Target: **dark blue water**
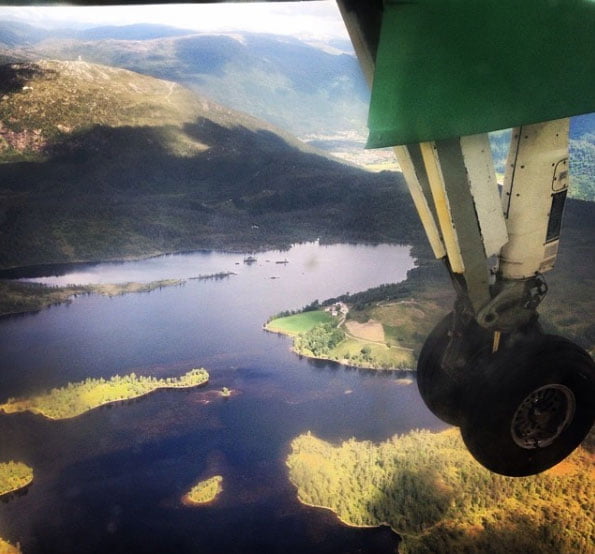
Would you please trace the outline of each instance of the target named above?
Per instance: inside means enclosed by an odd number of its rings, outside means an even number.
[[[311,301],[403,279],[412,262],[405,247],[308,244],[283,252],[259,253],[255,264],[244,264],[242,255],[218,253],[171,256],[123,264],[99,264],[62,277],[68,282],[83,281],[90,272],[94,281],[116,282],[193,276],[231,270],[237,274],[220,281],[188,280],[184,286],[112,298],[90,296],[31,315],[0,320],[0,401],[86,378],[134,372],[159,376],[178,375],[193,367],[207,367],[212,378],[207,387],[183,391],[160,391],[134,402],[98,409],[74,420],[52,422],[30,414],[0,416],[0,460],[18,459],[34,467],[35,480],[26,493],[0,504],[0,536],[21,544],[26,554],[52,552],[178,552],[182,553],[261,552],[394,552],[397,538],[386,529],[353,529],[339,523],[331,512],[300,506],[283,464],[292,438],[307,430],[333,442],[353,437],[378,440],[419,427],[439,428],[442,424],[425,409],[414,386],[399,384],[396,374],[356,370],[329,363],[308,361],[291,354],[289,339],[264,332],[260,327],[269,315],[288,308],[298,308]],[[185,508],[179,499],[197,479],[223,474],[223,493],[212,506]],[[215,393],[224,385],[234,390],[233,397],[225,399]],[[288,265],[274,263],[287,257]]]

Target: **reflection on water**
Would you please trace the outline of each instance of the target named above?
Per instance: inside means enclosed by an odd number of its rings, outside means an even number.
[[[349,277],[344,281],[357,287],[359,282],[368,287],[378,270],[378,264],[388,264],[381,274],[391,277],[390,282],[401,281],[411,266],[409,248],[383,244],[374,246],[350,245],[346,244],[326,246],[315,243],[294,244],[288,251],[265,251],[248,257],[237,253],[204,251],[187,254],[174,254],[127,262],[111,262],[47,267],[45,276],[22,277],[23,279],[50,285],[64,286],[70,284],[78,285],[101,283],[147,282],[170,278],[184,279],[224,272],[242,273],[247,272],[271,279],[289,276],[294,280],[300,276],[305,279],[315,279],[319,281],[308,286],[314,291],[324,279],[341,279],[340,274],[348,273]],[[347,291],[340,290],[336,294],[341,294]]]
[[[139,401],[96,410],[74,420],[51,422],[27,413],[0,417],[0,459],[16,458],[35,468],[35,479],[27,494],[0,505],[0,536],[21,542],[26,554],[49,552],[301,552],[394,552],[397,538],[385,529],[367,530],[350,529],[340,524],[330,512],[300,506],[288,480],[284,460],[291,438],[309,429],[324,439],[336,441],[352,437],[376,440],[417,427],[437,428],[441,424],[422,406],[415,387],[402,386],[395,374],[369,372],[302,360],[290,352],[290,340],[262,331],[262,324],[270,314],[325,298],[403,279],[412,261],[405,246],[299,245],[286,252],[255,253],[256,263],[244,265],[242,255],[223,253],[200,253],[118,264],[101,264],[76,270],[77,279],[105,282],[187,277],[230,270],[238,274],[224,281],[188,281],[185,286],[113,298],[91,296],[23,318],[0,320],[0,401],[77,380],[133,372],[161,377],[180,374],[193,367],[206,367],[212,376],[208,387],[189,390],[162,390]],[[178,500],[191,484],[213,472],[224,475],[224,491],[215,504],[197,509],[185,509]],[[237,392],[230,399],[218,395],[223,385]],[[72,283],[74,273],[60,277]]]

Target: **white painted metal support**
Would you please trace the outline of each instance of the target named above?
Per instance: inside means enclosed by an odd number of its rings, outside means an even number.
[[[488,134],[483,134],[461,137],[460,141],[465,166],[467,170],[468,180],[483,240],[485,256],[489,257],[500,254],[501,248],[507,243],[509,239],[505,221],[501,207],[500,199]]]
[[[510,240],[502,250],[500,270],[504,279],[523,279],[552,269],[557,256],[562,212],[568,186],[568,142],[569,118],[524,126],[513,130],[502,195],[502,203]]]
[[[508,239],[499,197],[489,142],[487,134],[483,134],[420,144],[441,233],[444,241],[451,272],[463,274],[469,299],[476,315],[491,299],[488,258],[498,254]]]
[[[429,204],[429,199],[423,189],[420,182],[422,171],[425,175],[425,168],[412,160],[408,147],[404,146],[396,146],[394,150],[413,201],[427,236],[433,252],[436,258],[440,259],[445,257],[446,251],[438,226]],[[339,0],[337,3],[359,61],[362,70],[370,89],[373,81],[375,63],[374,59],[375,53],[370,50],[369,38],[362,27],[356,12],[349,8],[345,0]]]
[[[396,146],[394,150],[396,157],[402,171],[411,196],[425,231],[434,255],[438,259],[443,258],[446,254],[446,250],[428,200],[424,192],[420,181],[423,177],[417,172],[425,172],[423,167],[416,166],[410,154],[408,147],[404,146]]]
[[[464,265],[452,215],[450,204],[445,181],[442,171],[435,143],[426,142],[420,144],[421,151],[432,193],[435,208],[451,268],[454,273],[464,273]]]

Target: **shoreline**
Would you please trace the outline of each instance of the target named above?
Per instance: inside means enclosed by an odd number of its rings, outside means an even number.
[[[19,301],[30,302],[30,305],[11,310],[0,306],[0,318],[38,312],[46,308],[57,305],[70,303],[80,295],[90,295],[94,294],[111,297],[135,293],[148,293],[158,289],[177,286],[184,286],[187,281],[200,281],[221,278],[228,278],[237,273],[231,272],[220,272],[215,274],[199,275],[183,279],[162,279],[144,283],[133,281],[118,283],[100,283],[80,285],[52,286],[34,282],[15,280],[0,279],[0,303],[3,296],[17,295]],[[10,305],[10,301],[5,299],[6,304]]]
[[[26,483],[15,487],[11,489],[3,490],[5,491],[0,492],[0,500],[11,495],[19,492],[28,487],[33,483],[34,477],[35,476],[31,475]]]
[[[399,240],[392,240],[388,239],[376,240],[338,237],[323,237],[317,236],[303,239],[297,238],[291,241],[273,242],[256,241],[252,243],[235,243],[231,240],[229,245],[211,246],[199,246],[191,248],[157,251],[150,253],[109,258],[66,260],[34,264],[30,264],[0,268],[0,280],[15,279],[5,276],[13,273],[30,272],[34,270],[48,269],[66,266],[93,265],[104,263],[122,263],[146,260],[166,256],[216,252],[221,253],[242,255],[277,250],[281,252],[289,251],[292,246],[317,242],[322,245],[353,244],[374,246],[384,244],[396,246],[406,246],[412,249],[418,248],[419,239]],[[411,254],[414,261],[420,256]]]
[[[343,359],[339,360],[321,356],[317,356],[296,350],[294,338],[299,337],[301,333],[293,333],[269,328],[267,322],[261,327],[265,331],[274,334],[291,338],[292,340],[290,351],[298,356],[313,360],[323,361],[337,364],[343,367],[357,369],[361,369],[369,371],[382,371],[393,372],[416,373],[416,369],[407,367],[398,367],[390,368],[378,367],[367,365],[359,365],[351,360]],[[403,347],[402,349],[409,350]]]
[[[373,529],[381,527],[387,527],[396,535],[401,539],[403,535],[399,533],[387,522],[381,522],[375,525],[370,524],[370,525],[357,524],[351,523],[345,520],[336,512],[328,506],[323,505],[319,505],[305,501],[300,495],[298,490],[297,498],[300,503],[305,506],[318,509],[322,509],[328,511],[333,514],[336,519],[342,524],[346,526],[351,528],[364,529]],[[297,489],[297,487],[293,486]]]
[[[0,499],[22,490],[30,486],[34,479],[34,475],[33,468],[21,462],[7,461],[9,462],[0,462],[0,477],[4,480],[6,480],[5,486],[10,484],[10,488],[5,488],[0,491]]]
[[[205,506],[214,503],[223,491],[223,475],[215,475],[211,477],[200,481],[193,485],[187,493],[182,496],[181,502],[184,506],[189,507]]]

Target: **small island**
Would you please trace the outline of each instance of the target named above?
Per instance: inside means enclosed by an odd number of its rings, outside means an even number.
[[[194,506],[207,504],[213,502],[223,489],[222,485],[223,481],[223,477],[219,475],[216,475],[208,479],[199,482],[191,488],[189,492],[182,497],[182,504],[189,506]]]
[[[478,464],[467,451],[457,429],[451,429],[438,433],[422,430],[393,437],[379,444],[351,439],[335,446],[307,432],[292,441],[287,463],[290,481],[296,486],[298,499],[306,505],[331,509],[346,525],[362,527],[389,526],[403,538],[398,552],[592,552],[592,523],[595,476],[593,462],[593,435],[564,461],[542,474],[524,478],[511,478],[492,473]]]
[[[0,539],[0,554],[21,554],[21,550],[18,544],[15,546],[1,538]]]
[[[159,389],[176,388],[188,388],[206,384],[209,379],[209,373],[204,369],[192,369],[180,377],[170,377],[163,379],[147,376],[138,376],[134,373],[122,376],[117,375],[107,380],[103,378],[97,379],[88,378],[84,381],[76,383],[69,383],[65,387],[53,389],[47,393],[23,399],[9,398],[4,404],[0,404],[0,411],[8,414],[28,411],[55,420],[72,418],[103,405],[141,397]]]
[[[7,494],[17,491],[29,485],[33,480],[33,472],[32,468],[21,462],[10,461],[6,462],[0,463],[0,497]]]

